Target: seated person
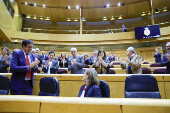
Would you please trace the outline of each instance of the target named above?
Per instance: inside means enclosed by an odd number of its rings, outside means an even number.
[[[88,54],[85,53],[84,56],[84,60],[86,65],[90,65],[90,60],[88,58]]]
[[[49,60],[45,61],[44,65],[42,69],[43,72],[44,70],[44,73],[53,74],[57,74],[58,66],[58,61],[54,59],[55,54],[54,51],[49,51]]]
[[[61,55],[61,57],[59,61],[59,66],[65,68],[63,67],[68,67],[68,59],[66,57],[66,53],[64,51]]]
[[[136,54],[135,53],[135,49],[133,47],[129,47],[127,50],[127,52],[126,52],[128,57],[127,60],[126,58],[124,62],[123,62],[121,57],[118,58],[122,69],[126,69],[126,74],[142,74],[141,64],[141,60],[142,60],[140,56]]]
[[[79,97],[102,97],[101,90],[99,86],[100,81],[99,81],[97,73],[94,69],[86,69],[85,73],[82,80],[83,82],[84,80],[85,84],[81,86],[78,96]]]
[[[102,49],[100,49],[98,53],[97,60],[95,62],[93,66],[99,75],[100,74],[109,74],[109,71],[110,65],[106,63],[108,63],[106,60],[106,55],[104,50]]]

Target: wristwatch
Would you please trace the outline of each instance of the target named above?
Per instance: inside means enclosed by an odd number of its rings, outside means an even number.
[[[28,71],[30,68],[30,64],[28,67]]]

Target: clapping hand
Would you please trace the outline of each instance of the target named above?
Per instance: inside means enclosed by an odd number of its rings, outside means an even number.
[[[123,62],[121,57],[119,56],[118,55],[118,60],[121,64]]]
[[[100,59],[97,61],[102,61],[102,57],[101,56],[97,57]]]
[[[126,63],[129,63],[130,61],[127,57],[125,60]]]
[[[4,55],[5,60],[7,60],[7,54]]]
[[[170,54],[167,54],[166,56],[170,63]]]
[[[37,61],[33,61],[30,65],[30,68],[33,68],[37,66],[40,62],[38,59]]]

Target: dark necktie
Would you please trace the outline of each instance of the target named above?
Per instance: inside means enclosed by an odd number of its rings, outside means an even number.
[[[131,66],[128,66],[128,74],[132,74]],[[130,60],[131,62],[131,57]]]
[[[28,67],[30,65],[29,61],[28,54],[26,54],[26,63]],[[27,72],[27,78],[30,79],[31,77],[31,75],[30,68]]]

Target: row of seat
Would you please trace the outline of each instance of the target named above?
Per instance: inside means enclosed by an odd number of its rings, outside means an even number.
[[[153,73],[154,74],[166,74],[166,68],[158,68],[154,70]],[[152,74],[151,70],[148,68],[142,68],[142,74]],[[113,69],[109,69],[109,74],[116,74],[115,70]]]
[[[161,97],[158,86],[157,81],[154,76],[148,75],[130,75],[132,76],[128,76],[125,81],[125,98],[161,98]],[[38,95],[41,96],[59,96],[60,92],[59,82],[58,82],[57,78],[53,77],[43,77],[45,78],[41,78],[40,83],[40,91]],[[3,95],[8,95],[9,89],[9,78],[4,75],[0,75],[0,94]],[[102,97],[109,98],[110,98],[110,89],[108,83],[102,80],[100,80],[100,84],[99,86],[101,90],[102,96]],[[112,90],[114,90],[113,88]]]

